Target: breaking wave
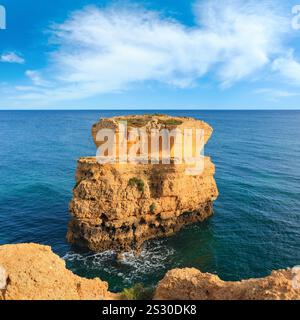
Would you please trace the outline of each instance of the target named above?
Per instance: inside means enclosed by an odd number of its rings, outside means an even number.
[[[166,245],[164,239],[154,240],[146,244],[140,254],[136,255],[132,252],[124,252],[122,260],[116,261],[116,253],[112,251],[107,251],[99,253],[69,251],[63,258],[66,262],[69,268],[79,275],[89,277],[89,278],[98,277],[104,280],[109,281],[110,289],[116,291],[121,290],[125,287],[129,287],[136,283],[142,282],[151,285],[153,282],[153,277],[158,277],[157,281],[162,277],[171,265],[174,266],[174,257],[175,249],[172,248]],[[148,277],[149,281],[145,281]]]

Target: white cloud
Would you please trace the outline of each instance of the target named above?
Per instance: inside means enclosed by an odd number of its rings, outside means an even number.
[[[39,71],[33,70],[27,70],[25,73],[28,78],[32,81],[34,85],[39,86],[48,86],[49,84],[49,82],[47,80],[43,79]]]
[[[189,27],[176,21],[165,18],[154,12],[135,8],[120,8],[114,7],[103,9],[89,7],[74,13],[66,22],[52,26],[52,37],[58,48],[51,56],[51,65],[47,70],[27,71],[27,75],[39,88],[22,94],[19,99],[60,101],[86,98],[101,94],[125,90],[139,82],[154,81],[181,88],[194,86],[204,77],[208,75],[219,83],[221,87],[226,88],[237,82],[254,76],[273,61],[275,56],[281,55],[283,38],[289,29],[289,20],[283,18],[278,11],[265,3],[251,1],[233,0],[222,1],[208,0],[194,6],[196,21],[195,27]],[[51,85],[51,90],[41,87]]]
[[[268,100],[273,101],[277,101],[282,99],[283,98],[289,98],[293,97],[300,96],[300,93],[291,91],[283,90],[275,88],[262,88],[254,91],[254,93],[260,95],[264,95]]]
[[[268,64],[275,54],[281,53],[283,37],[288,31],[289,27],[289,21],[280,15],[280,8],[277,1],[273,2],[273,6],[269,1],[263,4],[256,1],[243,1],[233,0],[231,1],[224,1],[222,5],[217,1],[201,2],[195,6],[198,20],[204,27],[204,33],[208,38],[210,42],[214,41],[212,62],[221,61],[216,72],[222,82],[222,85],[226,87],[252,74]]]
[[[23,58],[19,55],[14,52],[6,52],[8,53],[3,53],[0,57],[0,62],[7,63],[11,63],[24,64],[25,62],[24,58]]]
[[[300,63],[296,60],[294,56],[293,51],[290,51],[286,56],[278,58],[279,59],[274,60],[273,65],[273,70],[279,72],[290,84],[300,86]]]

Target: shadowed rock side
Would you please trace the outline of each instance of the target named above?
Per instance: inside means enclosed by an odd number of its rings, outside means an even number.
[[[0,268],[2,272],[0,274],[0,300],[94,300],[113,299],[115,295],[108,292],[108,284],[97,278],[89,280],[75,275],[65,267],[65,261],[52,252],[50,247],[36,244],[18,244],[14,245],[6,245],[0,246]]]
[[[77,167],[76,182],[70,207],[72,218],[69,224],[67,238],[70,243],[89,248],[94,251],[101,251],[112,249],[120,252],[130,250],[139,250],[143,242],[152,238],[171,235],[187,224],[202,221],[213,214],[212,203],[217,197],[218,192],[214,178],[215,168],[209,157],[205,158],[204,171],[198,175],[186,175],[186,169],[194,166],[190,164],[150,164],[123,163],[115,164],[99,164],[94,157],[79,159]],[[143,125],[148,131],[152,128],[200,128],[204,130],[205,136],[204,143],[208,140],[212,132],[211,128],[203,122],[189,118],[176,118],[164,116],[129,116],[102,120],[93,126],[92,133],[95,140],[96,131],[102,128],[113,128],[117,131],[117,121],[127,121],[128,125]],[[119,149],[116,156],[121,156]],[[95,141],[98,147],[101,143]]]
[[[291,269],[274,271],[268,276],[264,278],[251,279],[233,282],[226,282],[221,280],[218,276],[207,273],[203,273],[196,269],[192,268],[187,268],[183,269],[174,269],[169,271],[159,283],[156,289],[154,299],[161,300],[300,300],[300,289],[293,288],[293,280],[295,276]]]

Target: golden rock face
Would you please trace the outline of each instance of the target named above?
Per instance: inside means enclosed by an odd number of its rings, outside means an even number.
[[[114,300],[127,299],[122,293],[112,293],[108,291],[108,283],[97,279],[85,279],[74,274],[65,268],[65,261],[52,252],[51,247],[30,243],[28,244],[13,244],[0,246],[0,264],[1,270],[0,277],[0,300],[92,300]],[[154,299],[167,300],[277,300],[300,300],[300,286],[293,269],[273,271],[270,276],[263,278],[238,281],[222,281],[217,275],[202,272],[193,268],[171,269],[158,284],[155,290]]]
[[[117,159],[121,159],[130,155],[130,151],[132,147],[136,146],[136,151],[138,155],[144,155],[150,162],[151,157],[159,157],[160,163],[164,154],[170,154],[171,158],[177,157],[181,157],[184,163],[183,155],[190,155],[195,157],[202,149],[210,137],[213,130],[209,125],[202,121],[191,118],[181,117],[174,117],[163,115],[138,115],[134,116],[128,116],[108,118],[102,119],[93,125],[91,131],[94,142],[97,148],[102,146],[107,142],[104,138],[105,132],[110,130],[115,133],[115,141],[113,142],[114,152]],[[119,142],[125,138],[126,140],[123,145]],[[103,135],[99,134],[103,131]]]
[[[139,250],[144,241],[152,238],[171,235],[187,224],[202,221],[212,214],[212,202],[218,197],[218,191],[214,178],[215,168],[209,157],[203,157],[203,171],[196,175],[188,175],[187,170],[193,165],[184,162],[177,164],[173,162],[169,164],[158,163],[154,164],[149,161],[145,163],[98,163],[95,157],[79,158],[76,176],[76,185],[73,192],[73,198],[70,204],[70,210],[72,218],[69,224],[67,238],[69,242],[96,251],[101,251],[111,249],[118,251]],[[127,121],[127,127],[141,125],[149,135],[152,129],[174,129],[197,128],[203,130],[204,143],[208,140],[212,132],[211,127],[203,122],[189,118],[176,118],[165,116],[147,116],[138,116],[116,117],[109,119],[103,119],[92,127],[92,133],[97,147],[104,145],[96,137],[100,129],[109,128],[118,133],[118,121]],[[119,150],[117,152],[117,157],[125,156]]]
[[[300,288],[293,286],[293,281],[294,275],[291,269],[273,271],[270,275],[264,278],[251,279],[239,281],[223,281],[216,275],[208,273],[204,273],[194,268],[186,268],[182,269],[175,269],[168,271],[164,278],[158,284],[155,293],[154,299],[161,300],[300,300]]]
[[[50,247],[36,244],[16,244],[14,245],[4,245],[0,246],[0,265],[2,270],[5,270],[5,284],[0,290],[0,300],[89,300],[91,299],[100,300],[113,298],[108,291],[108,284],[100,279],[89,279],[81,278],[65,268],[65,261],[52,252]]]

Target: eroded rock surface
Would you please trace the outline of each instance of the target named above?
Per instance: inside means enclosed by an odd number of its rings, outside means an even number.
[[[127,299],[124,295],[109,292],[107,283],[97,278],[93,279],[86,279],[75,275],[65,267],[65,262],[51,251],[51,247],[35,244],[17,244],[0,246],[0,300],[81,300],[85,299],[110,300]],[[175,269],[168,272],[158,284],[155,293],[154,299],[173,300],[243,300],[266,299],[271,300],[280,299],[285,300],[289,299],[300,300],[299,268],[297,274],[292,269],[273,271],[269,277],[231,282],[222,281],[218,276],[207,273],[202,273],[198,270],[193,268]]]
[[[97,278],[93,279],[89,279],[81,278],[65,268],[65,261],[52,252],[50,247],[36,244],[16,244],[14,245],[4,245],[0,246],[0,267],[5,278],[1,280],[0,296],[0,300],[81,300],[92,299],[100,300],[113,298],[113,294],[108,292],[108,283]]]
[[[295,276],[291,269],[274,271],[268,276],[264,278],[252,279],[232,282],[222,281],[218,276],[207,273],[203,273],[196,269],[192,268],[186,268],[182,269],[174,269],[169,271],[159,283],[156,290],[154,299],[171,300],[300,300],[300,285],[298,288],[293,285]]]
[[[77,167],[76,182],[70,207],[72,218],[69,224],[67,238],[69,242],[96,251],[111,249],[118,251],[139,250],[143,242],[151,238],[171,235],[187,224],[202,221],[213,213],[212,202],[217,198],[218,192],[214,178],[215,168],[209,157],[205,157],[203,173],[195,175],[188,175],[185,171],[193,165],[185,163],[177,164],[128,163],[102,164],[97,162],[95,157],[79,159]],[[132,116],[103,119],[92,127],[92,135],[98,147],[104,143],[96,140],[97,133],[100,129],[109,128],[118,133],[118,121],[127,122],[129,132],[131,127],[145,128],[148,133],[152,129],[174,129],[195,128],[204,130],[203,144],[207,142],[212,132],[212,128],[204,122],[190,118],[183,118],[163,116],[147,116]],[[118,148],[117,157],[125,156]],[[176,142],[171,148],[171,155],[176,147]],[[191,153],[196,151],[193,145]],[[133,144],[131,140],[128,145]]]

